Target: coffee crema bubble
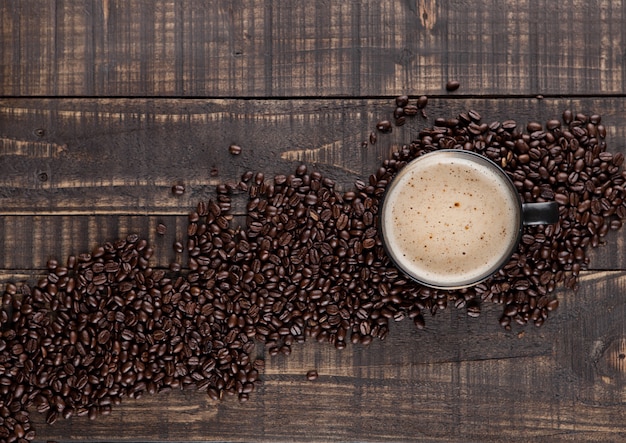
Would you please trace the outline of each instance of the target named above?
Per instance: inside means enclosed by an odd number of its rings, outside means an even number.
[[[456,287],[479,281],[493,273],[510,254],[515,246],[520,226],[520,206],[505,177],[474,157],[441,152],[424,156],[410,164],[400,173],[385,199],[383,232],[387,248],[399,267],[419,281],[436,286]]]

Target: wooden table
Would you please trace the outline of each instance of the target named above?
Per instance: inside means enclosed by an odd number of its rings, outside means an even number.
[[[212,197],[216,184],[237,179],[247,170],[290,174],[301,161],[337,180],[347,190],[356,179],[367,177],[395,150],[439,117],[454,116],[469,109],[479,110],[485,121],[513,119],[521,123],[559,117],[564,109],[603,114],[609,151],[626,153],[624,117],[626,86],[626,2],[597,0],[471,2],[426,0],[329,2],[325,1],[130,1],[109,0],[19,1],[0,1],[0,290],[7,281],[34,281],[45,272],[46,260],[91,250],[95,245],[137,231],[155,246],[154,266],[165,267],[176,257],[170,243],[184,236],[188,213],[200,199]],[[542,328],[514,326],[508,333],[497,324],[502,307],[487,304],[477,320],[452,307],[427,320],[427,329],[418,332],[409,321],[392,324],[387,340],[341,350],[311,342],[295,347],[290,357],[259,354],[267,360],[262,384],[246,404],[231,397],[216,403],[201,393],[176,391],[124,402],[109,416],[92,421],[82,416],[47,426],[43,415],[32,413],[38,441],[477,441],[626,441],[626,229],[610,233],[602,246],[590,252],[592,269],[582,275],[579,292],[559,289],[560,307]],[[395,95],[429,95],[428,119],[415,119],[369,146],[361,147],[378,120],[391,114]],[[185,182],[187,193],[175,198],[169,190],[176,181]],[[155,226],[161,221],[171,227],[164,238],[156,238]],[[444,89],[447,79],[459,80],[460,90],[449,93]],[[227,149],[232,142],[242,147],[242,155],[232,157]],[[309,382],[304,374],[315,368],[319,379]]]

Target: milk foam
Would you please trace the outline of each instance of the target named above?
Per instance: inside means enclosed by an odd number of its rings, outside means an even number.
[[[495,271],[502,258],[509,255],[516,242],[519,229],[519,202],[511,194],[505,179],[497,172],[469,157],[427,155],[403,169],[396,178],[393,186],[386,195],[383,210],[383,234],[388,250],[398,265],[419,280],[438,286],[460,286],[483,278]]]

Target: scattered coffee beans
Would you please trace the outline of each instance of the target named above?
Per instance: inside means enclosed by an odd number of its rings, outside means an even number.
[[[485,123],[473,109],[454,118],[436,119],[433,127],[423,129],[416,140],[398,150],[365,180],[358,180],[352,190],[340,191],[332,179],[301,165],[291,174],[266,179],[263,173],[245,172],[238,184],[218,185],[216,199],[199,203],[188,219],[187,240],[174,242],[175,252],[188,251],[187,266],[174,262],[167,271],[150,267],[153,248],[137,235],[102,244],[89,253],[69,257],[66,263],[49,260],[46,275],[34,285],[9,283],[4,287],[0,316],[0,441],[30,441],[36,436],[29,419],[29,409],[45,414],[48,423],[75,415],[93,418],[108,413],[125,398],[135,398],[172,389],[193,389],[206,392],[212,400],[234,395],[244,403],[258,384],[265,362],[256,358],[255,344],[261,343],[270,355],[290,355],[293,344],[312,339],[343,349],[348,342],[364,344],[387,337],[390,322],[410,318],[418,330],[426,327],[424,315],[453,305],[475,318],[481,314],[481,303],[489,301],[502,305],[501,326],[511,330],[511,323],[542,325],[559,304],[552,294],[558,283],[575,290],[580,271],[588,267],[587,248],[598,246],[610,230],[619,229],[626,215],[624,155],[607,153],[601,116],[564,111],[562,119],[527,123],[525,133],[513,120]],[[556,225],[525,227],[519,247],[508,263],[494,277],[469,289],[441,291],[420,286],[400,273],[386,256],[378,231],[378,209],[387,184],[409,161],[425,153],[442,148],[474,150],[501,165],[516,185],[523,202],[557,200],[561,217]],[[249,195],[244,226],[235,226],[231,212],[231,196],[242,191]],[[406,95],[396,98],[396,119],[415,114],[427,104],[423,97],[412,105]],[[376,127],[386,133],[392,124],[387,119]],[[181,195],[185,187],[176,184],[172,192]],[[306,374],[310,381],[318,377],[313,369]],[[159,223],[156,233],[165,234],[165,226]]]
[[[403,126],[406,122],[407,118],[413,117],[419,113],[425,118],[427,117],[424,108],[426,107],[428,100],[427,96],[423,95],[418,98],[416,104],[411,104],[407,95],[403,95],[396,97],[395,102],[397,106],[393,113],[396,126]],[[378,129],[382,132],[390,132],[390,129],[386,131],[380,129],[381,122],[379,122]]]
[[[167,230],[166,224],[160,223],[156,225],[156,233],[161,236],[166,234]]]
[[[624,190],[625,175],[621,169],[624,159],[623,154],[606,152],[605,130],[598,115],[588,116],[565,111],[561,121],[553,118],[544,125],[538,122],[529,122],[526,127],[528,133],[522,133],[513,121],[482,123],[480,115],[473,110],[451,119],[437,119],[435,127],[422,130],[418,139],[395,154],[393,159],[385,162],[386,173],[381,178],[388,180],[409,161],[424,153],[443,148],[466,149],[481,153],[502,166],[514,182],[524,202],[555,200],[560,204],[560,221],[554,225],[527,227],[518,250],[507,265],[491,279],[470,289],[448,293],[446,297],[438,297],[435,290],[424,300],[417,301],[419,307],[433,312],[446,305],[446,298],[457,306],[465,306],[469,315],[474,316],[479,314],[479,300],[490,300],[504,306],[500,324],[509,330],[512,321],[523,325],[530,320],[539,327],[547,318],[548,314],[558,306],[558,301],[550,297],[557,284],[564,283],[567,288],[577,289],[579,272],[587,267],[589,261],[585,251],[589,246],[597,247],[610,229],[620,229],[626,213]]]

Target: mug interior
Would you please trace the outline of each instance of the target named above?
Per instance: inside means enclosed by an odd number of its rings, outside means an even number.
[[[386,252],[396,266],[412,279],[423,285],[439,289],[457,289],[472,286],[483,281],[491,276],[507,263],[516,249],[522,234],[522,203],[518,193],[512,181],[508,176],[496,163],[477,153],[470,151],[451,149],[430,152],[414,159],[398,172],[389,185],[383,200],[380,214],[380,227],[381,235]],[[495,177],[494,186],[500,186],[507,190],[507,195],[513,202],[511,206],[512,213],[510,223],[511,235],[508,236],[508,244],[503,247],[500,254],[490,257],[492,265],[479,272],[471,278],[453,278],[453,275],[446,275],[445,281],[429,278],[421,273],[406,260],[399,256],[399,249],[390,244],[390,240],[394,227],[393,218],[391,212],[398,193],[402,191],[398,186],[402,186],[405,176],[421,166],[421,163],[428,159],[432,161],[436,158],[446,163],[456,159],[461,159],[468,161],[490,172],[490,176]],[[419,230],[421,226],[415,226],[414,229]],[[417,189],[413,192],[421,192]]]

